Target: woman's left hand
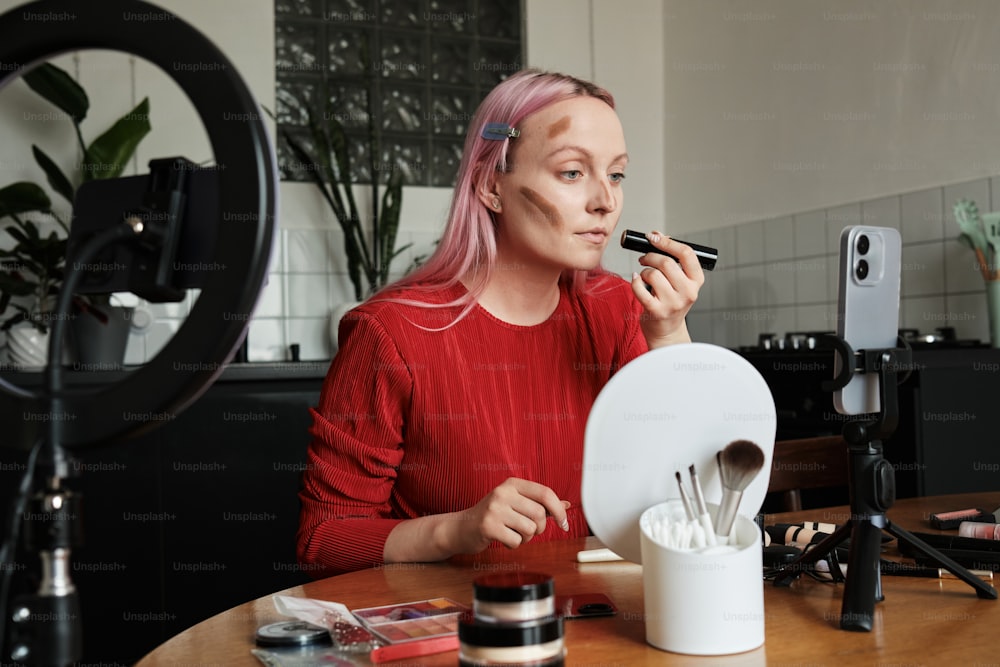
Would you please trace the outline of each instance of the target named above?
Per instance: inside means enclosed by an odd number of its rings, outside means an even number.
[[[632,289],[644,310],[641,322],[641,327],[650,349],[682,342],[691,342],[684,318],[697,299],[699,290],[704,282],[704,274],[697,257],[692,248],[654,231],[646,235],[648,240],[656,247],[669,253],[680,261],[653,252],[642,255],[638,261],[645,267],[639,274],[633,274]],[[647,284],[652,288],[651,292],[646,289]]]

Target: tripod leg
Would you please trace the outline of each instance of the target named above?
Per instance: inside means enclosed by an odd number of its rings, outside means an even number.
[[[870,516],[854,519],[840,623],[841,629],[857,631],[870,631],[872,627],[874,607],[876,601],[881,599],[881,587],[879,565],[879,553],[881,546],[881,529],[872,522]]]
[[[975,589],[978,597],[984,599],[998,599],[997,591],[993,586],[974,576],[964,567],[927,544],[904,529],[887,522],[885,530],[900,540],[905,541]]]
[[[781,571],[773,580],[773,585],[786,588],[802,571],[801,565],[813,564],[825,557],[851,535],[853,519],[840,527],[833,533],[808,550],[801,554],[785,567]]]

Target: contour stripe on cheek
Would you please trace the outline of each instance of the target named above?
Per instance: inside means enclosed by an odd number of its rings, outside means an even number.
[[[550,202],[537,192],[523,185],[519,190],[520,194],[542,214],[543,218],[549,221],[552,225],[557,226],[563,224],[557,210]]]
[[[571,120],[570,116],[565,116],[549,126],[547,135],[550,139],[568,130],[571,124]]]

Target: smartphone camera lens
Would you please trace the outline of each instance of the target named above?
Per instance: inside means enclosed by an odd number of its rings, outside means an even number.
[[[862,259],[857,264],[855,271],[856,275],[859,280],[863,280],[868,277],[869,271],[869,266],[867,261]]]
[[[857,240],[857,251],[859,255],[866,255],[870,248],[870,241],[867,235],[860,235]]]

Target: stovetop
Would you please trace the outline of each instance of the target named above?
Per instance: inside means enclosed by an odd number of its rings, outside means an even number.
[[[739,346],[738,351],[742,354],[764,353],[768,354],[781,353],[797,353],[829,350],[830,346],[824,341],[824,337],[836,335],[834,331],[806,331],[802,332],[789,332],[782,335],[774,333],[760,333],[756,346]],[[899,330],[899,335],[911,349],[953,349],[989,347],[978,339],[958,339],[954,327],[940,327],[929,333],[909,328]]]

